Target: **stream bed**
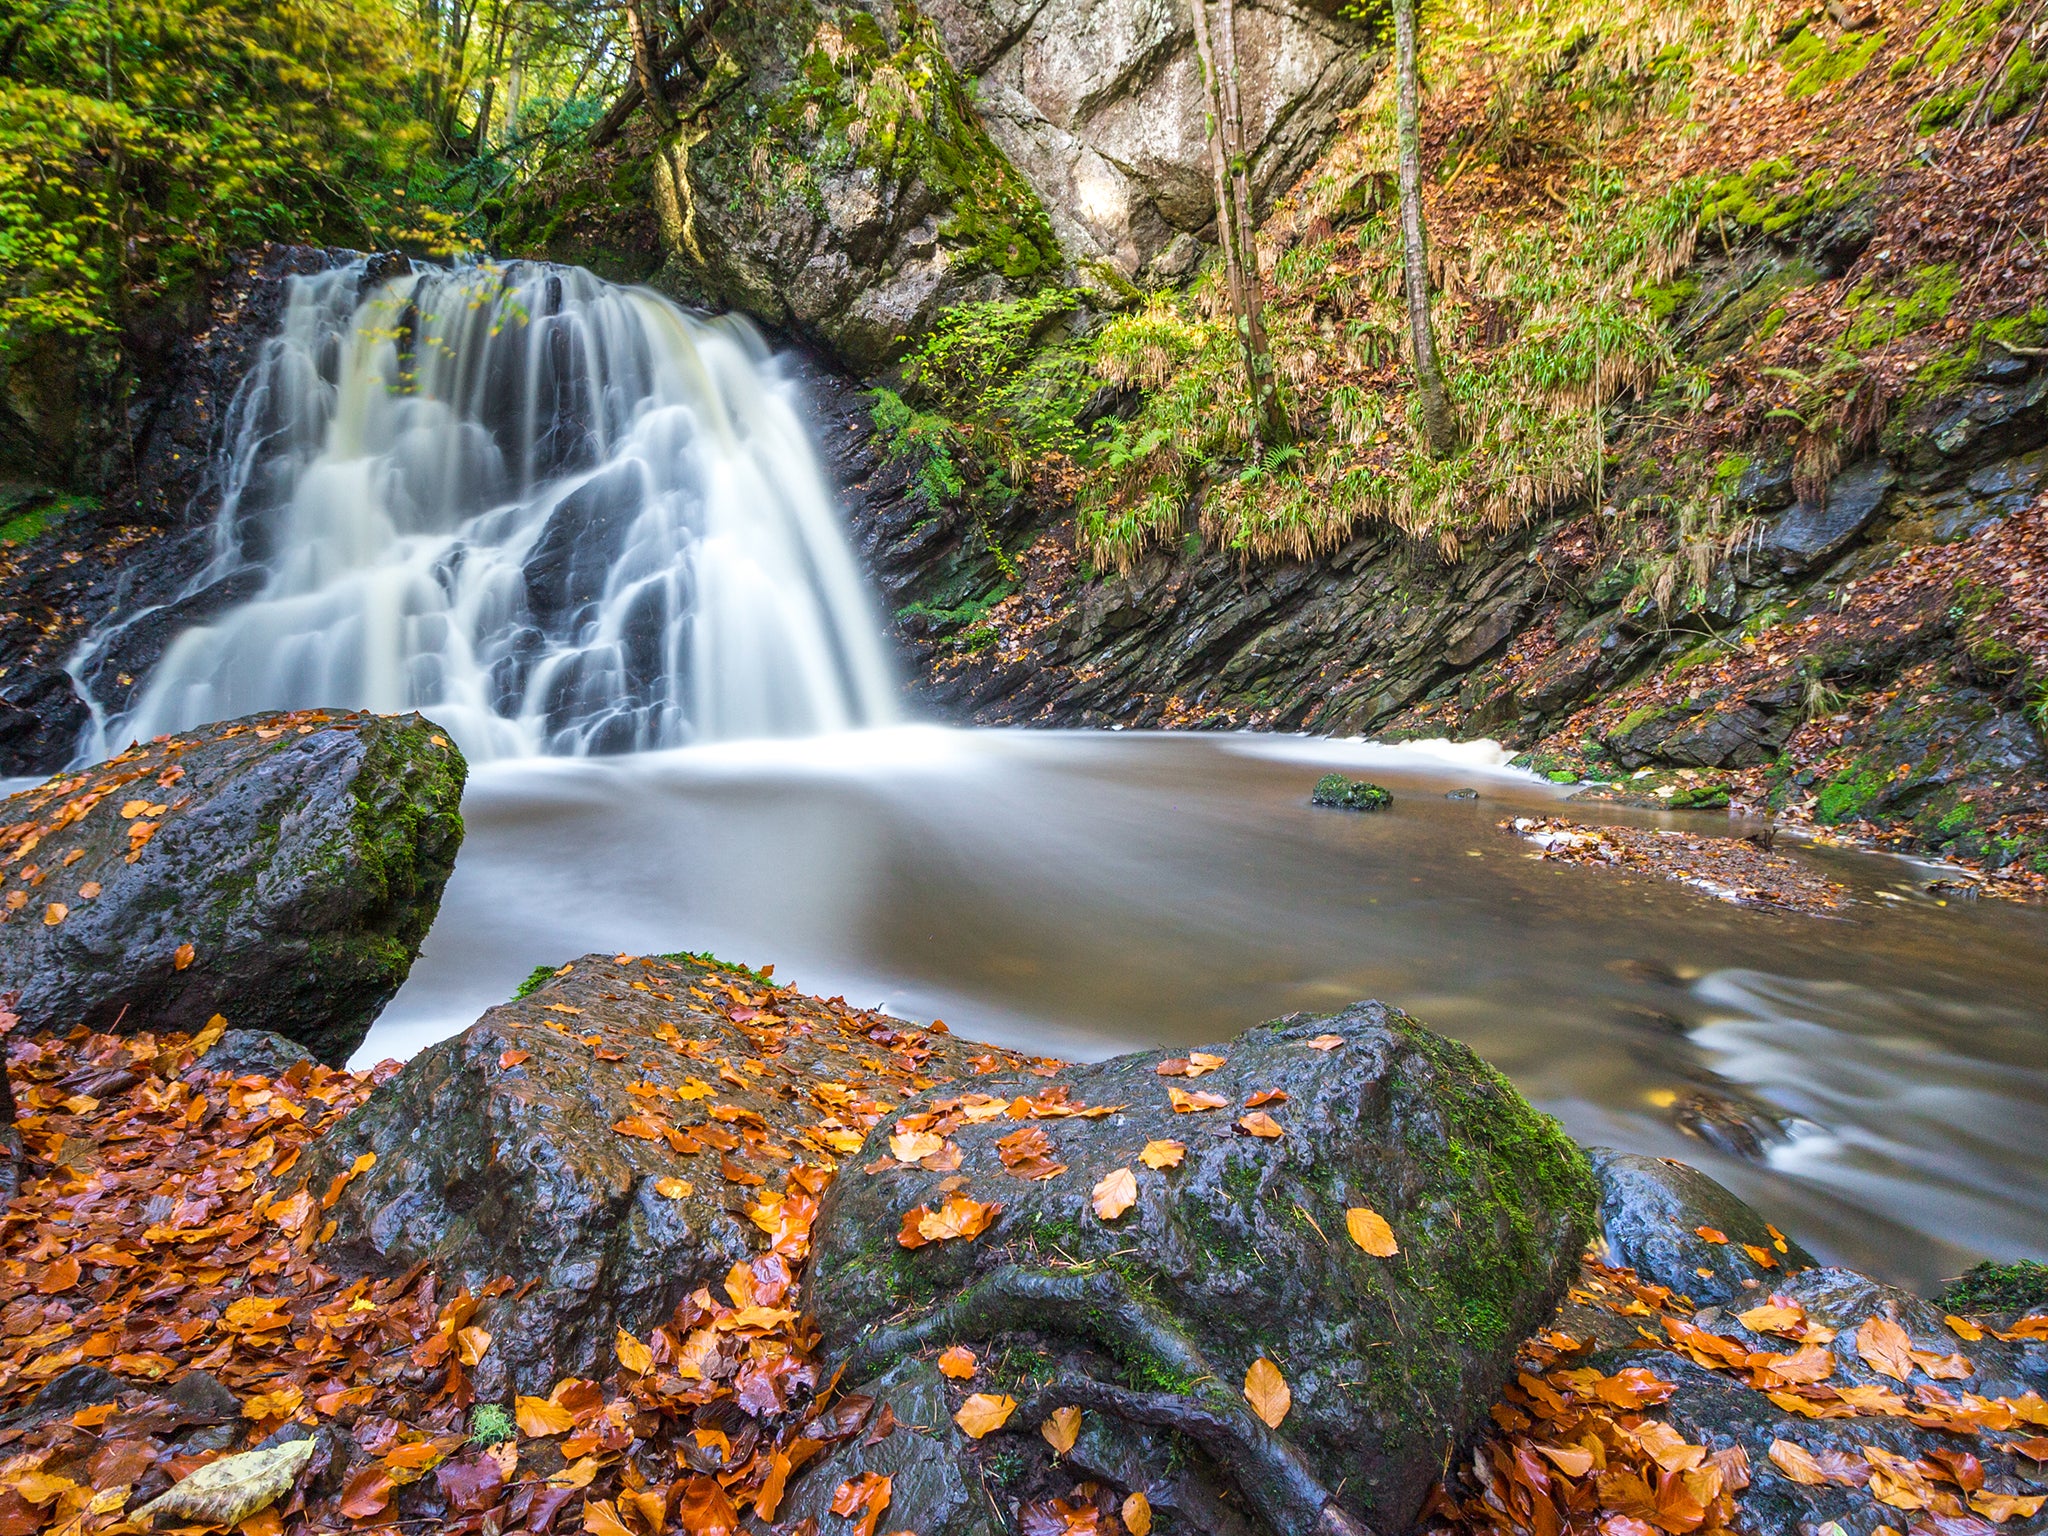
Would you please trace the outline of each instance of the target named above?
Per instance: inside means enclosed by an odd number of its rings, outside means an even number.
[[[1490,744],[1388,746],[1273,736],[956,730],[919,726],[598,758],[531,758],[478,765],[464,799],[468,836],[436,924],[409,981],[358,1052],[357,1065],[411,1053],[466,1026],[535,968],[591,951],[710,951],[803,987],[995,1042],[1073,1058],[1219,1041],[1260,1020],[1377,997],[1472,1045],[1582,1141],[1683,1158],[1730,1185],[1823,1257],[1926,1290],[1980,1257],[2048,1259],[2048,914],[1995,902],[1936,902],[1923,867],[1880,855],[1811,851],[1858,899],[1839,919],[1743,910],[1675,885],[1541,862],[1496,823],[1512,813],[1556,811],[1563,790],[1503,767]],[[1312,782],[1331,768],[1369,776],[1395,792],[1390,810],[1366,815],[1310,807]],[[1599,811],[1648,824],[1707,826],[1709,817]]]

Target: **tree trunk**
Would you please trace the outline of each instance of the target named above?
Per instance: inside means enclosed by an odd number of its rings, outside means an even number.
[[[638,0],[628,0],[626,11],[636,77],[642,97],[665,134],[676,127],[676,116],[661,83],[666,67],[654,44],[652,30]]]
[[[1412,351],[1428,451],[1436,458],[1448,454],[1456,445],[1457,429],[1447,396],[1431,323],[1427,242],[1422,205],[1415,0],[1393,0],[1396,48],[1399,187],[1407,304]]]
[[[1244,288],[1244,321],[1254,406],[1267,440],[1282,441],[1291,435],[1279,389],[1264,321],[1262,280],[1247,167],[1248,161],[1240,102],[1234,0],[1219,0],[1221,85],[1225,118],[1224,131],[1230,166],[1234,221]]]

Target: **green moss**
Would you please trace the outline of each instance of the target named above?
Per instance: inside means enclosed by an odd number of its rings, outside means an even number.
[[[31,498],[24,507],[0,523],[0,543],[28,543],[40,537],[79,511],[93,509],[100,505],[95,498],[65,495]]]
[[[2048,1306],[2048,1265],[2028,1260],[2005,1264],[1980,1263],[1947,1285],[1940,1303],[1949,1310],[1963,1313],[2020,1311]]]
[[[532,995],[553,978],[558,968],[543,964],[535,967],[525,980],[521,982],[512,997],[512,1001],[520,1001]]]
[[[1845,296],[1842,304],[1854,314],[1842,343],[1852,353],[1870,352],[1904,335],[1947,318],[1962,284],[1955,264],[1945,263],[1920,267],[1907,274],[1907,288],[1899,293],[1880,295],[1874,292],[1874,279],[1866,278]]]
[[[758,985],[772,989],[777,986],[772,977],[773,966],[757,970],[739,963],[724,961],[710,952],[695,952],[679,951],[659,955],[655,958],[677,963],[693,963],[712,969],[740,975]]]
[[[473,1445],[488,1448],[516,1438],[517,1428],[510,1413],[499,1403],[478,1404],[472,1411],[470,1422],[470,1440]]]
[[[1377,811],[1392,805],[1393,795],[1383,787],[1364,780],[1355,780],[1338,773],[1331,773],[1318,780],[1312,792],[1312,804],[1357,811]]]
[[[1850,36],[1832,46],[1809,27],[1805,27],[1786,44],[1779,60],[1789,74],[1785,92],[1790,99],[1800,99],[1845,82],[1861,73],[1885,44],[1887,33],[1881,28]]]
[[[1790,159],[1773,158],[1755,162],[1747,170],[1723,176],[1708,186],[1701,209],[1701,224],[1738,227],[1789,240],[1810,224],[1835,213],[1871,191],[1872,180],[1851,164],[1820,167],[1802,176]]]
[[[1823,784],[1816,799],[1815,816],[1822,824],[1833,825],[1861,817],[1869,806],[1890,784],[1890,776],[1877,769],[1859,763],[1843,770]]]

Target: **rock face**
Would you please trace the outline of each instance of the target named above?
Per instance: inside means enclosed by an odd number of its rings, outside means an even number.
[[[724,95],[707,132],[683,127],[661,146],[655,193],[670,200],[671,280],[822,341],[855,371],[870,372],[890,362],[949,304],[1022,293],[1050,281],[1077,280],[1108,292],[1189,274],[1201,254],[1195,239],[1213,220],[1191,20],[1180,0],[950,0],[921,12],[884,3],[865,9],[779,0],[738,14],[720,33],[731,58],[746,61],[738,82],[714,74],[706,93],[738,91],[742,109]],[[1372,73],[1362,29],[1330,8],[1269,0],[1237,11],[1253,191],[1263,202],[1302,170],[1320,147],[1337,111],[1355,100]]]
[[[373,1152],[376,1165],[348,1183],[336,1206],[327,1262],[380,1275],[431,1261],[450,1293],[458,1282],[479,1293],[502,1275],[535,1282],[493,1301],[480,1320],[496,1341],[475,1374],[480,1400],[508,1389],[543,1394],[564,1375],[598,1375],[619,1327],[644,1332],[698,1287],[720,1283],[734,1264],[755,1258],[771,1239],[751,1217],[768,1182],[786,1188],[792,1165],[811,1159],[810,1179],[822,1185],[822,1164],[860,1143],[859,1114],[876,1094],[897,1101],[914,1081],[968,1075],[977,1056],[1015,1068],[1022,1059],[790,993],[686,956],[650,960],[590,955],[573,962],[536,991],[492,1010],[466,1032],[424,1050],[315,1147],[306,1160],[315,1189]],[[858,1058],[896,1064],[887,1076],[858,1064]]]
[[[1006,1432],[981,1443],[984,1456],[1040,1457],[1039,1421],[1065,1405],[1113,1433],[1094,1453],[1121,1493],[1161,1493],[1128,1469],[1196,1465],[1204,1499],[1278,1531],[1405,1529],[1435,1477],[1507,1376],[1519,1340],[1550,1313],[1590,1232],[1593,1180],[1580,1152],[1477,1057],[1393,1010],[1369,1002],[1328,1018],[1295,1017],[1249,1031],[1193,1063],[1200,1077],[1161,1076],[1162,1054],[1147,1052],[1022,1080],[980,1083],[981,1098],[933,1089],[884,1122],[821,1204],[806,1303],[848,1382],[872,1381],[903,1356],[967,1344],[987,1365],[966,1389],[1014,1396],[1021,1405]],[[950,1198],[1001,1207],[980,1235],[902,1246],[907,1211],[942,1211]],[[1279,1367],[1292,1393],[1292,1407],[1274,1430],[1254,1415],[1239,1386],[1261,1358]],[[1378,1212],[1390,1224],[1399,1252],[1377,1258],[1346,1232],[1351,1210]],[[931,1536],[974,1529],[974,1516],[896,1506],[890,1516]],[[915,1131],[949,1144],[921,1165],[893,1164],[890,1136]],[[1162,1141],[1181,1144],[1180,1160],[1154,1169],[1139,1154]]]
[[[344,1061],[407,973],[435,913],[462,837],[459,803],[467,767],[458,749],[423,717],[307,711],[248,718],[157,741],[12,797],[0,814],[0,868],[7,876],[0,910],[0,974],[31,1029],[142,1028],[196,1032],[217,1012],[235,1025],[282,1034],[331,1064]]]
[[[1600,1182],[1602,1227],[1611,1264],[1635,1270],[1639,1275],[1705,1304],[1723,1304],[1745,1298],[1762,1286],[1780,1281],[1786,1272],[1813,1267],[1816,1261],[1805,1249],[1771,1228],[1764,1218],[1719,1184],[1693,1168],[1675,1161],[1594,1148],[1590,1155]],[[1753,1256],[1752,1247],[1770,1259],[1769,1268]],[[1700,1234],[1701,1227],[1720,1234],[1719,1242]]]

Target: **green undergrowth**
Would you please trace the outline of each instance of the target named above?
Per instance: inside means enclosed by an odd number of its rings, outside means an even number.
[[[1887,34],[1883,27],[1841,36],[1825,36],[1811,25],[1803,27],[1784,47],[1779,61],[1787,72],[1786,95],[1797,101],[1851,80],[1867,68],[1885,44]]]
[[[1790,160],[1772,157],[1714,181],[1705,191],[1700,214],[1701,227],[1727,231],[1732,227],[1776,237],[1794,237],[1804,229],[1852,203],[1871,189],[1872,180],[1852,165],[1825,166],[1801,174]]]
[[[2048,1306],[2048,1265],[2030,1260],[2004,1264],[1980,1263],[1949,1283],[1942,1296],[1941,1305],[1954,1311],[1988,1313],[2017,1311]]]
[[[738,963],[722,960],[710,951],[699,952],[679,951],[659,954],[655,958],[674,963],[690,963],[744,977],[757,985],[773,989],[780,985],[773,980],[774,965],[757,969]]]
[[[512,996],[512,1001],[520,1001],[534,994],[556,976],[560,968],[543,964],[535,967],[516,989]]]

